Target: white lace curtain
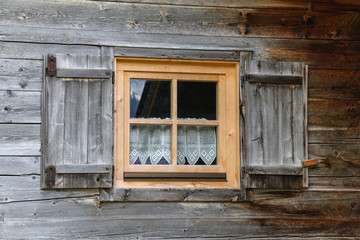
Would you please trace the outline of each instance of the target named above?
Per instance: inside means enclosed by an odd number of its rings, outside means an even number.
[[[171,126],[132,125],[130,131],[130,164],[150,164],[154,165],[161,164],[171,164]],[[200,157],[206,165],[211,165],[215,160],[217,155],[216,132],[216,127],[200,126],[178,126],[177,149],[177,161],[179,165],[189,164],[194,165],[199,164]]]

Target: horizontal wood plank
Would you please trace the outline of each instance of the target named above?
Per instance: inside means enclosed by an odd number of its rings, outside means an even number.
[[[41,92],[34,92],[16,91],[8,90],[6,91],[0,91],[0,123],[41,123],[40,116],[40,104]]]
[[[72,3],[70,9],[67,2],[49,3],[45,4],[40,1],[27,2],[18,0],[16,4],[7,1],[0,14],[7,16],[0,24],[17,26],[16,24],[40,28],[63,29],[82,31],[97,31],[101,29],[106,32],[113,31],[131,33],[143,33],[174,34],[181,33],[187,35],[230,36],[273,38],[322,39],[359,40],[360,34],[357,30],[360,25],[360,14],[356,12],[317,12],[310,9],[306,11],[292,9],[288,10],[235,8],[224,8],[200,7],[196,8],[189,6],[180,7],[163,5],[159,7],[151,4],[147,5],[132,3],[104,4],[102,8],[92,2]],[[62,12],[61,19],[55,14],[48,13],[58,11]],[[133,12],[139,13],[134,17]]]
[[[360,177],[329,177],[323,176],[317,177],[313,176],[315,177],[309,177],[309,190],[323,190],[334,191],[338,190],[347,191],[355,191],[353,190],[359,191],[360,187]]]
[[[308,115],[311,116],[335,115],[358,116],[360,112],[360,101],[346,101],[338,100],[340,101],[332,100],[309,100],[308,103]]]
[[[45,191],[40,189],[40,175],[26,175],[24,176],[0,176],[0,206],[2,202],[3,203],[15,202],[24,201],[40,201],[46,199],[66,198],[77,197],[94,196],[98,196],[100,190],[90,190],[88,189],[84,191],[79,190],[75,190],[67,191],[69,190],[55,191]]]
[[[105,190],[101,191],[100,200],[106,202],[110,201],[131,202],[172,202],[176,201],[205,202],[232,202],[243,201],[245,196],[243,191],[239,189],[138,189],[115,189],[117,188],[111,190],[111,192]]]
[[[0,160],[1,166],[0,171],[0,175],[23,175],[36,174],[40,174],[40,162],[41,158],[39,157],[16,157],[4,156],[0,156]]]
[[[11,27],[6,26],[0,29],[0,34],[6,34],[8,41],[16,41],[20,39],[27,42],[50,43],[75,44],[80,43],[88,45],[106,45],[110,46],[166,48],[205,49],[213,49],[226,48],[229,50],[237,51],[253,49],[256,55],[261,58],[270,60],[297,61],[304,62],[312,68],[334,68],[353,69],[360,68],[360,41],[332,41],[277,39],[264,39],[252,38],[226,37],[190,36],[178,34],[166,35],[147,33],[140,33],[135,35],[112,32],[107,32],[105,39],[104,32],[92,32],[73,30],[66,30],[66,33],[59,29],[52,29],[51,31],[34,28],[30,30],[25,27],[16,27],[16,31],[13,31]],[[44,36],[42,41],[32,37],[36,35]]]
[[[116,239],[149,238],[161,238],[166,239],[173,238],[184,239],[199,238],[199,233],[201,233],[201,238],[211,238],[222,239],[237,238],[241,235],[242,238],[253,238],[274,237],[275,239],[297,237],[301,232],[301,236],[306,238],[323,237],[335,237],[341,235],[345,232],[347,237],[357,237],[360,232],[360,221],[354,220],[345,220],[319,219],[313,220],[261,218],[235,219],[213,219],[200,218],[196,219],[173,219],[170,221],[167,219],[146,219],[142,220],[136,219],[121,220],[117,219],[105,220],[101,221],[97,220],[88,220],[84,221],[74,220],[63,221],[59,220],[55,221],[7,221],[2,224],[2,236],[5,238],[20,238],[24,235],[31,239],[40,236],[57,236],[53,239],[98,238]],[[59,229],[66,229],[66,231],[59,232]],[[331,226],[331,228],[324,228],[324,226]]]
[[[289,75],[291,76],[279,75],[276,76],[268,75],[248,74],[245,76],[245,80],[250,82],[251,83],[260,83],[279,84],[291,84],[302,85],[303,77],[301,76],[295,76]]]
[[[61,45],[54,43],[47,44],[29,43],[21,41],[19,42],[4,42],[0,41],[0,48],[1,50],[0,59],[13,59],[16,61],[10,63],[15,66],[19,64],[15,64],[17,60],[39,60],[42,62],[45,54],[51,53],[56,54],[56,53],[67,54],[80,54],[99,55],[101,47],[97,46],[75,45]],[[36,90],[41,90],[41,84],[43,79],[42,66],[40,71],[40,65],[36,68],[29,68],[29,70],[35,69],[35,76],[40,78],[40,82],[38,84],[39,88],[36,87]],[[13,75],[17,71],[11,71]],[[35,64],[38,61],[34,61]]]
[[[309,143],[360,143],[360,131],[355,131],[352,129],[340,129],[326,128],[322,129],[314,128],[315,129],[310,128],[308,129],[309,135]]]
[[[86,174],[99,173],[110,173],[112,170],[112,165],[91,164],[77,164],[79,165],[73,164],[56,164],[58,165],[54,165],[56,172],[56,173],[63,174],[68,174],[81,173]]]
[[[245,171],[245,172],[249,174],[260,175],[268,174],[273,175],[302,175],[303,171],[302,172],[302,167],[292,166],[288,166],[281,165],[277,166],[246,166]]]
[[[23,90],[40,91],[42,84],[42,60],[12,59],[1,59],[6,53],[5,47],[1,47],[0,59],[0,90]],[[3,43],[0,43],[0,46],[2,46]],[[16,55],[16,53],[13,54]]]
[[[21,155],[25,155],[40,156],[40,124],[0,124],[0,155],[12,155],[16,156]]]
[[[194,0],[190,2],[185,0],[179,0],[175,2],[168,0],[135,0],[137,1],[129,0],[106,0],[105,2],[132,3],[137,2],[135,3],[150,4],[162,5],[191,6],[199,6],[218,7],[237,8],[242,7],[247,8],[270,9],[301,9],[305,10],[309,9],[313,9],[325,11],[336,10],[350,11],[354,11],[360,9],[360,5],[358,1],[354,0],[348,0],[344,2],[332,2],[319,0],[315,0],[311,1],[311,5],[307,0],[294,0],[290,1],[274,0],[250,1],[244,0],[233,1],[229,0],[224,0],[220,1],[214,0],[203,1],[199,0]],[[96,1],[101,1],[99,0],[93,0]]]
[[[360,87],[360,70],[346,70],[326,69],[310,69],[309,74],[309,89],[318,88],[323,88],[325,87],[330,89],[335,88],[347,88]]]
[[[82,78],[101,79],[109,79],[111,76],[111,70],[99,69],[57,69],[57,77],[60,78]]]

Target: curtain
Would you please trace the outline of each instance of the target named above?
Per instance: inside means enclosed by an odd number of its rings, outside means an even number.
[[[171,127],[162,125],[158,126],[152,125],[132,125],[130,129],[130,164],[149,164],[154,165],[167,164],[171,164]],[[177,147],[177,162],[179,165],[183,165],[187,164],[192,165],[204,164],[209,165],[214,164],[217,156],[217,146],[216,127],[202,126],[178,126]]]

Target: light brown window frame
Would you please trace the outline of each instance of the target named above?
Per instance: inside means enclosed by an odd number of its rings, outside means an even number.
[[[114,110],[115,114],[114,155],[115,170],[114,183],[114,188],[209,188],[232,189],[240,188],[240,158],[239,115],[239,62],[227,61],[192,60],[136,58],[115,58],[115,69],[116,73]],[[170,165],[129,165],[130,124],[163,124],[172,126],[172,160]],[[130,119],[130,78],[144,79],[171,80],[171,99],[171,120]],[[176,143],[177,135],[177,125],[195,125],[218,126],[218,165],[211,166],[201,165],[177,165]],[[177,79],[193,81],[213,81],[218,82],[218,120],[180,120],[176,119],[177,83]],[[171,181],[160,179],[124,179],[124,173],[134,176],[141,174],[150,176],[159,173],[176,173],[178,176],[184,174],[184,178]],[[204,175],[215,173],[225,174],[227,179],[221,180],[216,179],[198,180],[191,177],[195,173],[200,173]]]

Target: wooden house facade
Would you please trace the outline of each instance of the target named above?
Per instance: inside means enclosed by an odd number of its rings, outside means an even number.
[[[357,0],[330,1],[320,0],[204,1],[166,0],[50,1],[0,0],[0,239],[263,239],[315,238],[320,239],[360,239],[360,4]],[[205,161],[204,166],[177,166],[174,153],[172,166],[156,169],[157,162],[143,171],[141,166],[129,165],[127,157],[130,153],[130,125],[163,124],[171,126],[172,140],[171,149],[180,150],[178,126],[200,125],[197,129],[218,128],[217,168]],[[171,80],[171,117],[179,113],[176,106],[179,79],[201,82],[202,77],[217,84],[217,119],[208,121],[161,119],[133,119],[129,116],[130,93],[126,91],[132,78],[158,78]]]

